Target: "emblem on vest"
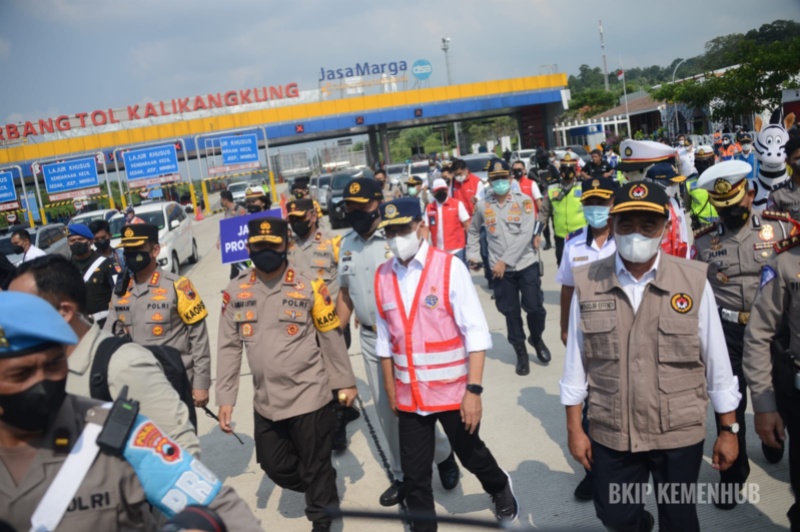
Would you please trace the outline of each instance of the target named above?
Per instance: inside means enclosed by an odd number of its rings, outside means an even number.
[[[433,294],[429,294],[425,299],[425,306],[431,310],[436,308],[438,304],[439,300],[437,296]]]
[[[693,305],[693,301],[691,297],[687,294],[683,293],[679,293],[674,295],[671,299],[671,305],[674,310],[679,313],[683,314],[688,313],[692,309]]]

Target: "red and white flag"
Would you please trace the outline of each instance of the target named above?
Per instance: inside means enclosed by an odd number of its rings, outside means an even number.
[[[618,69],[615,73],[618,79],[618,81],[622,81],[624,78],[624,72],[622,69]]]

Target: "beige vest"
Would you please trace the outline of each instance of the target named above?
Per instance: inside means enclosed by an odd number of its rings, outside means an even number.
[[[575,270],[575,288],[580,306],[580,324],[584,337],[583,360],[588,378],[590,437],[595,441],[614,450],[637,452],[684,447],[704,440],[708,396],[706,388],[705,365],[702,359],[698,332],[700,303],[706,281],[707,264],[676,258],[662,252],[656,277],[646,288],[636,315],[615,273],[615,254]]]

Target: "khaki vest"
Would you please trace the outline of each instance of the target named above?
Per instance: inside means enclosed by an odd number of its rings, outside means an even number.
[[[677,258],[661,253],[657,276],[646,288],[636,315],[615,273],[615,254],[575,270],[575,288],[580,306],[580,324],[584,337],[583,360],[588,379],[590,437],[595,441],[614,450],[637,452],[684,447],[704,440],[708,397],[706,386],[705,365],[701,357],[698,314],[706,280],[706,264]]]

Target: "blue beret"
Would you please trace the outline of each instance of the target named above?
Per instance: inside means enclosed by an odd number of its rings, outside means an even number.
[[[687,179],[686,177],[680,175],[676,167],[670,162],[662,162],[655,164],[646,171],[646,178],[658,181],[668,181],[676,183],[679,183]]]
[[[91,231],[86,225],[82,224],[73,224],[68,227],[69,232],[69,236],[75,235],[84,237],[90,240],[94,238],[94,234]]]
[[[393,200],[380,205],[380,212],[382,220],[379,225],[379,229],[390,225],[401,225],[410,224],[413,220],[422,216],[422,212],[420,202],[418,198],[407,197]]]
[[[45,300],[27,293],[17,292],[1,292],[0,297],[0,358],[8,358],[28,354],[37,348],[46,346],[50,344],[76,344],[78,339],[74,332],[55,308]]]

